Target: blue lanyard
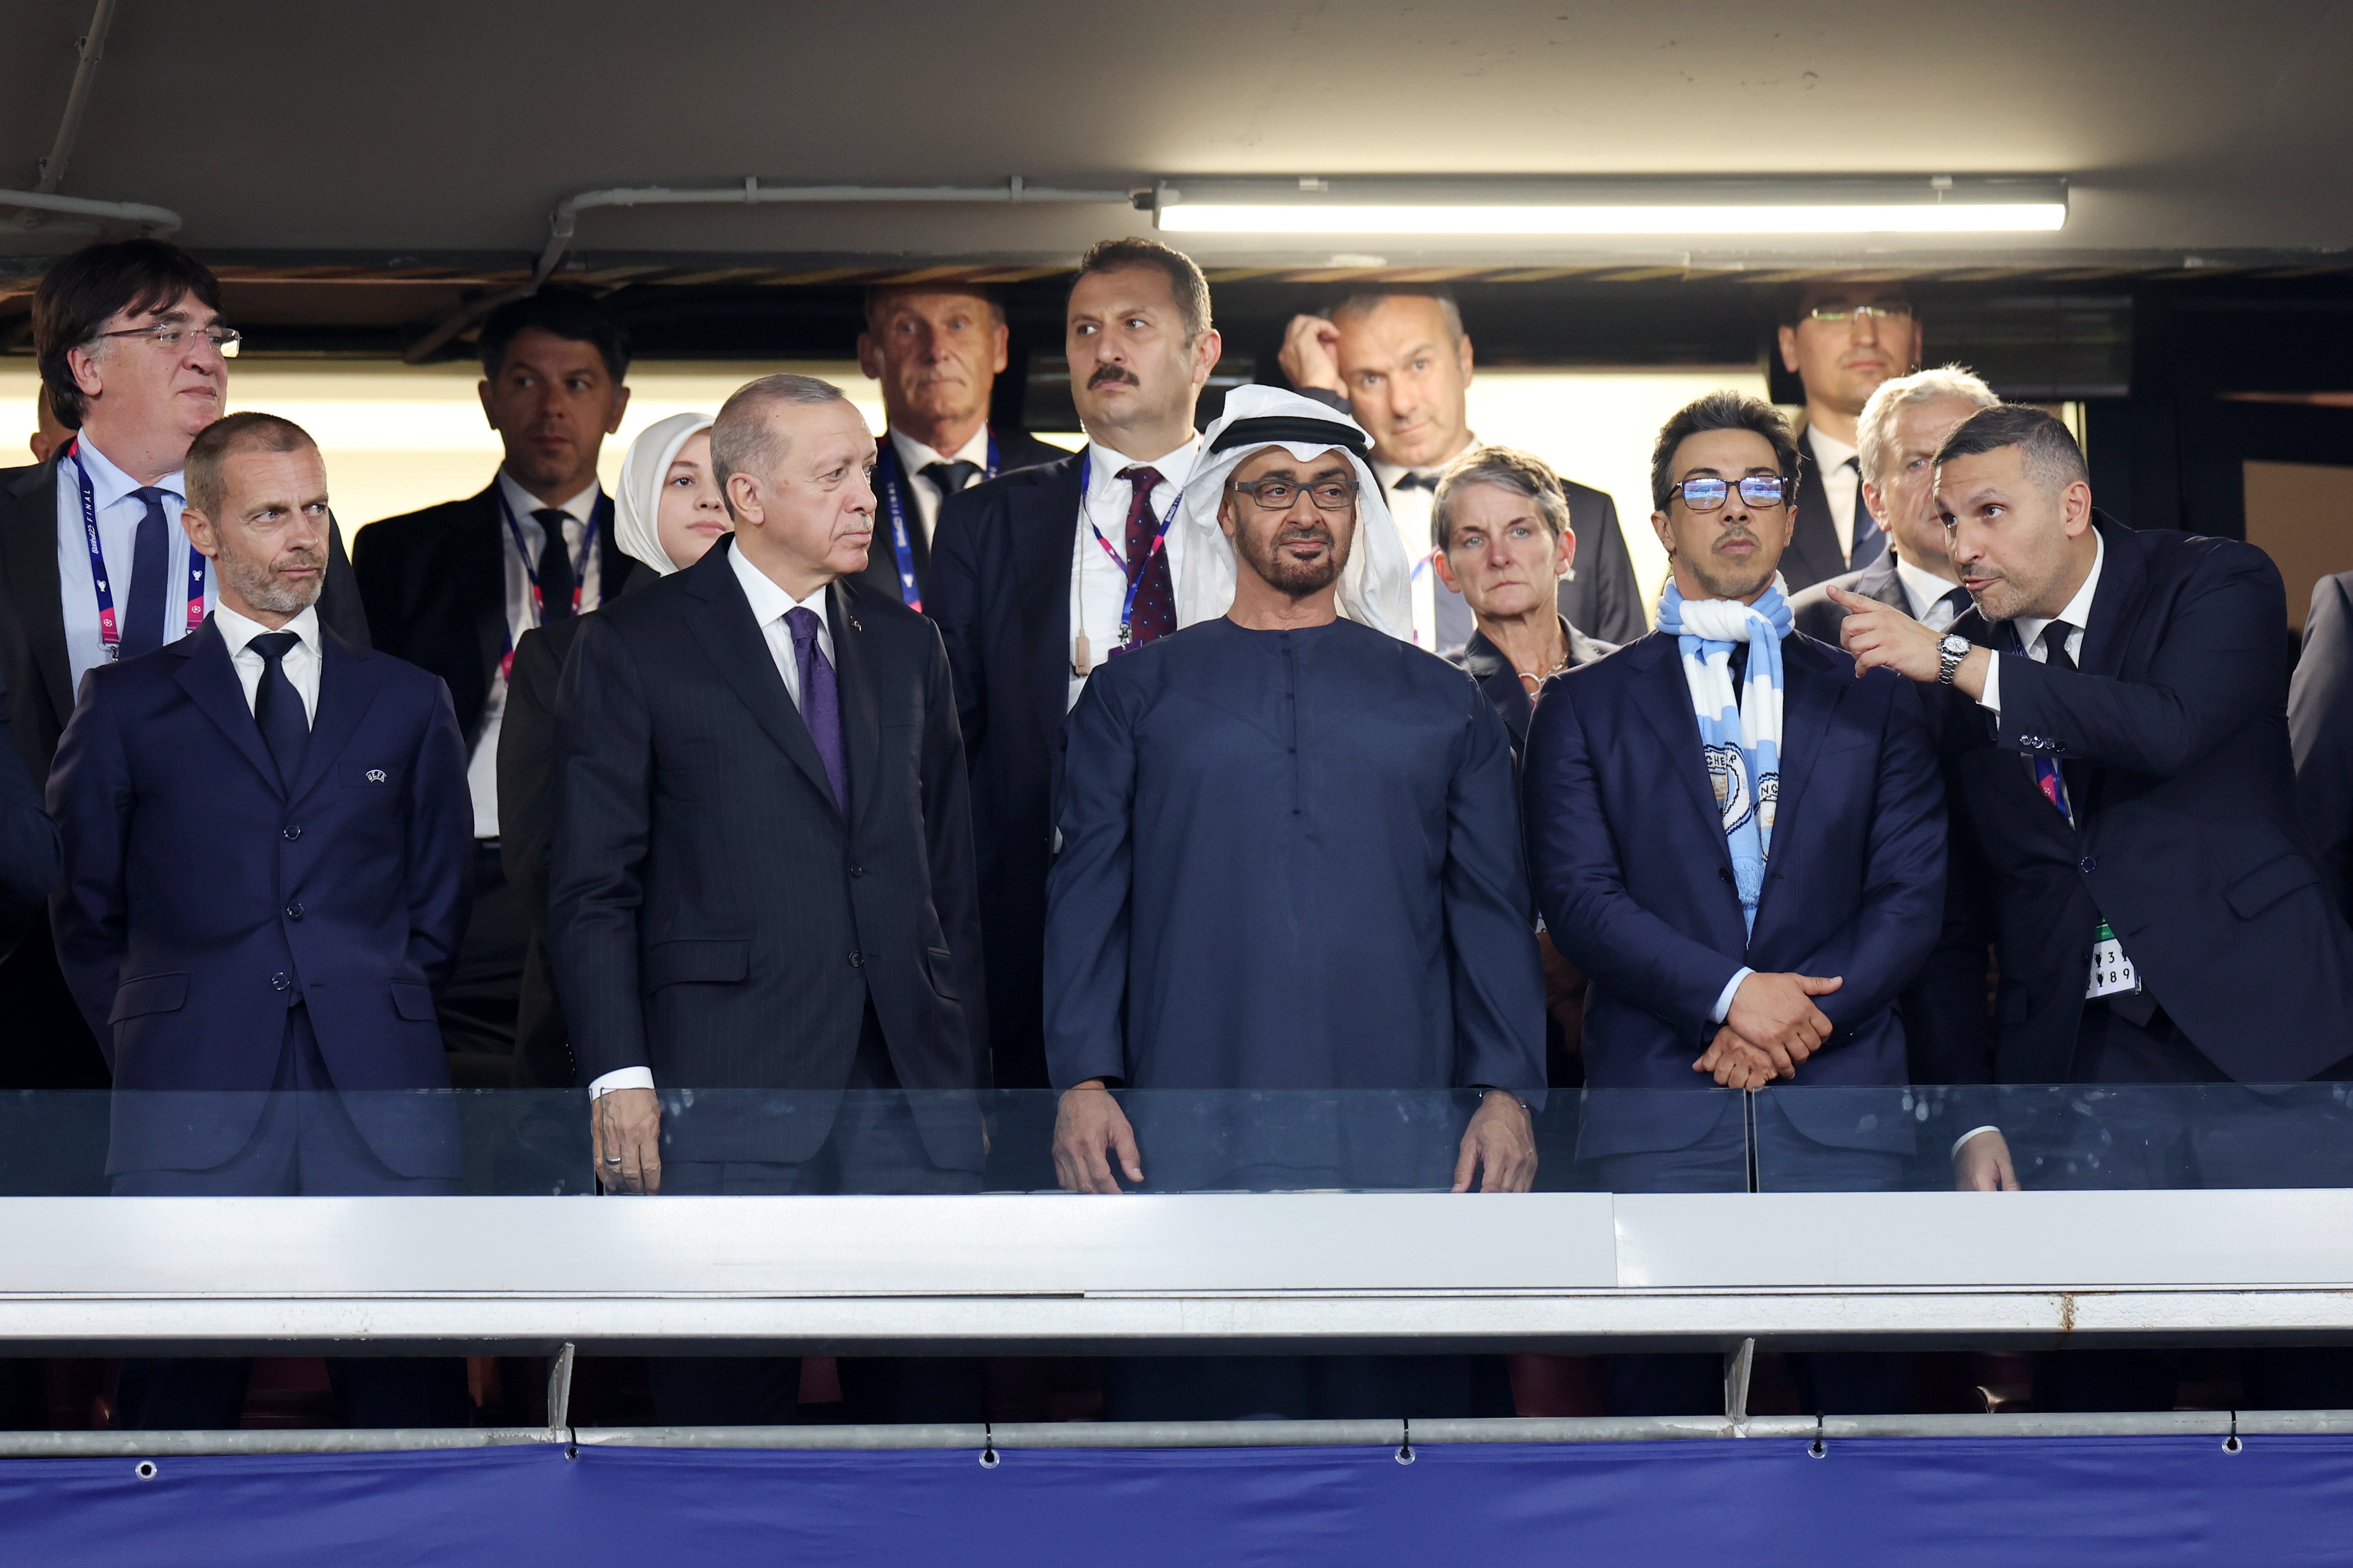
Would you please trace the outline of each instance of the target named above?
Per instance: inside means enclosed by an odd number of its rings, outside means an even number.
[[[544,626],[544,599],[533,559],[508,501],[502,479],[497,486],[501,512],[525,571],[532,595],[534,626]],[[585,528],[581,550],[575,563],[572,611],[575,616],[581,612],[585,584],[585,569],[594,549],[602,508],[594,505]],[[514,650],[514,638],[511,624],[505,629],[501,665],[501,679],[510,677]]]
[[[109,661],[120,658],[121,630],[97,522],[94,489],[86,466],[79,452],[79,437],[66,450],[65,456],[72,459],[79,483],[85,535],[96,597],[101,642]],[[194,632],[202,625],[205,616],[207,558],[190,545],[190,569],[185,632]]]
[[[1153,558],[1163,550],[1167,534],[1183,498],[1183,484],[1177,484],[1176,497],[1140,560],[1131,563],[1111,545],[1087,513],[1086,502],[1091,475],[1091,453],[1083,455],[1081,474],[1081,512],[1100,548],[1125,577],[1126,586],[1120,615],[1119,641],[1124,647],[1131,641],[1133,609],[1143,578]]]
[[[899,464],[894,442],[886,430],[877,465],[878,489],[883,497],[888,512],[896,564],[903,603],[920,613],[922,609],[921,594],[915,573],[911,537],[898,480]],[[999,470],[999,450],[993,430],[989,431],[984,480],[996,478]]]

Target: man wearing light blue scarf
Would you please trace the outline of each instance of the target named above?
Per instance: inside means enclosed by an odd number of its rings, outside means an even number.
[[[1653,454],[1654,526],[1672,564],[1655,634],[1547,682],[1534,711],[1524,767],[1523,816],[1540,909],[1556,947],[1589,976],[1583,1048],[1588,1087],[1577,1154],[1611,1192],[1870,1190],[1897,1186],[1914,1134],[1899,1101],[1907,1067],[1897,1000],[1942,929],[1947,830],[1938,763],[1913,684],[1792,631],[1777,567],[1789,539],[1798,453],[1784,419],[1757,400],[1725,392],[1698,400],[1668,423]],[[1608,1393],[1612,1415],[1670,1415],[1721,1409],[1721,1368],[1715,1357],[1615,1357]],[[1810,1410],[1861,1415],[1907,1408],[1905,1368],[1891,1357],[1815,1355],[1799,1360]]]

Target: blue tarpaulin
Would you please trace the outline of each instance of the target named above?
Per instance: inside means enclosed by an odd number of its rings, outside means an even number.
[[[0,1461],[0,1561],[56,1568],[206,1564],[521,1568],[524,1564],[846,1564],[972,1568],[1071,1563],[1126,1568],[1402,1564],[1742,1564],[2136,1568],[2178,1563],[2344,1564],[2353,1560],[2353,1437],[2255,1435],[2230,1453],[2216,1436],[1832,1440],[1817,1458],[1807,1442],[1775,1439],[1422,1447],[1403,1465],[1389,1447],[1004,1451],[990,1468],[973,1451],[749,1451],[541,1447],[355,1455],[154,1458],[150,1479],[133,1458]]]

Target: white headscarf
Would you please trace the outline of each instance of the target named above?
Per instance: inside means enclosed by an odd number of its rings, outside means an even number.
[[[1185,488],[1177,526],[1186,530],[1182,579],[1176,585],[1177,625],[1181,627],[1223,616],[1232,607],[1237,567],[1233,547],[1218,521],[1218,510],[1232,474],[1242,462],[1271,447],[1280,447],[1303,462],[1336,448],[1349,454],[1358,489],[1354,542],[1338,585],[1339,614],[1400,639],[1411,637],[1410,567],[1381,489],[1366,459],[1371,438],[1351,417],[1316,401],[1279,388],[1249,384],[1229,393],[1222,415],[1207,430],[1203,448]]]
[[[624,458],[616,504],[616,542],[625,553],[664,576],[680,569],[660,543],[658,524],[659,504],[667,470],[691,437],[712,426],[712,416],[699,413],[681,413],[656,422],[634,438]]]

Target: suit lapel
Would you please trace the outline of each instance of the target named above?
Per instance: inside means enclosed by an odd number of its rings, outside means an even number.
[[[690,630],[769,738],[798,766],[829,806],[834,804],[833,787],[814,742],[776,665],[771,650],[729,562],[733,539],[722,538],[684,578],[691,592],[709,605],[712,613],[690,617]]]
[[[1831,715],[1845,692],[1853,683],[1852,679],[1840,679],[1817,661],[1819,657],[1805,640],[1793,637],[1783,641],[1784,699],[1779,778],[1774,813],[1776,836],[1791,817],[1824,739]]]
[[[485,705],[504,658],[508,635],[504,542],[507,523],[495,477],[490,488],[475,499],[465,520],[460,521],[452,553],[459,591],[474,629],[481,675],[480,701]],[[480,731],[481,706],[476,707],[470,740]]]
[[[195,703],[250,763],[272,791],[286,796],[288,791],[266,746],[216,624],[209,616],[196,632],[166,646],[167,651],[181,661],[175,679]]]
[[[922,513],[915,489],[915,477],[905,472],[902,465],[894,462],[892,466],[907,530],[912,560],[919,594],[927,586],[930,542],[922,522]],[[897,579],[895,547],[888,539],[878,542],[890,552],[889,563],[894,586]]]
[[[1909,601],[1899,578],[1892,552],[1883,552],[1882,555],[1859,576],[1854,585],[1855,593],[1877,602],[1909,612]]]
[[[2099,583],[2082,645],[2079,667],[2084,672],[2112,679],[2120,675],[2130,627],[2147,587],[2147,578],[2141,541],[2095,513],[2095,526],[2099,526],[2105,547]]]
[[[1018,488],[1008,497],[1008,520],[1012,525],[1015,578],[1021,596],[1020,621],[1042,731],[1058,771],[1069,704],[1071,567],[1082,495],[1080,481],[1081,454],[1074,454],[1051,467],[1051,479],[1043,486]],[[1094,649],[1092,657],[1099,661],[1106,649]]]
[[[857,589],[854,579],[838,579],[828,592],[828,621],[834,647],[849,799],[847,816],[852,826],[863,820],[878,790],[872,785],[881,775],[880,724],[873,686],[873,674],[863,643],[864,633],[855,616]]]
[[[32,659],[55,715],[54,730],[61,730],[74,706],[70,658],[64,627],[58,558],[59,548],[57,506],[58,460],[54,458],[47,464],[27,472],[9,487],[5,521],[0,521],[0,569]]]
[[[1841,574],[1845,570],[1845,557],[1838,543],[1826,494],[1810,441],[1801,434],[1798,441],[1801,456],[1800,473],[1790,550],[1805,563],[1804,572],[1813,582]]]
[[[593,514],[596,527],[599,564],[598,608],[616,600],[627,588],[635,573],[643,568],[622,551],[617,539],[613,498],[601,492]]]
[[[1514,669],[1481,631],[1474,631],[1463,652],[1464,668],[1479,681],[1484,694],[1504,720],[1516,747],[1525,743],[1533,706]]]
[[[1655,632],[1626,650],[1626,656],[1650,660],[1644,686],[1638,689],[1637,708],[1666,749],[1669,772],[1681,780],[1691,801],[1700,813],[1717,857],[1727,868],[1730,863],[1724,836],[1723,815],[1708,776],[1697,721],[1682,664],[1678,637]]]
[[[348,645],[322,626],[321,639],[322,665],[319,699],[298,780],[289,793],[289,805],[297,804],[322,783],[361,727],[376,697],[375,684],[360,664],[369,655]]]

